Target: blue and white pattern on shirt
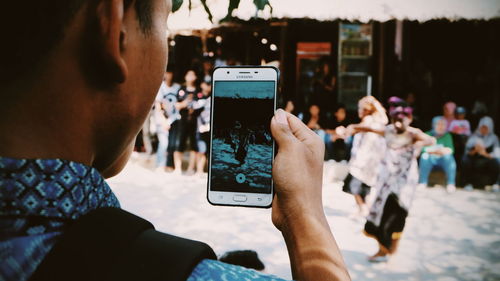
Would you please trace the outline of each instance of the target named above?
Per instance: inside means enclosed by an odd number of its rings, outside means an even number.
[[[239,266],[231,265],[222,262],[211,260],[202,260],[193,271],[187,281],[217,281],[221,280],[228,281],[252,281],[256,280],[265,281],[283,281],[285,280],[271,275],[267,275],[262,273]]]
[[[103,207],[120,207],[119,202],[105,181],[97,170],[82,164],[64,160],[54,159],[17,159],[0,157],[0,281],[23,281],[29,278],[60,237],[67,224],[92,210]],[[204,260],[196,266],[188,280],[193,281],[224,280],[282,280],[275,277],[264,275],[255,271],[210,260]]]
[[[0,157],[0,258],[2,262],[0,266],[0,280],[27,280],[56,242],[67,223],[94,209],[102,207],[120,207],[117,199],[98,171],[93,168],[77,163],[58,159],[38,160],[16,159]]]

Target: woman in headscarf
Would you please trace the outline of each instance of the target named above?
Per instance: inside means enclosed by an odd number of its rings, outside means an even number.
[[[500,169],[499,165],[500,153],[499,139],[494,133],[494,124],[492,118],[486,116],[481,119],[475,132],[468,140],[466,144],[465,154],[463,160],[463,180],[466,190],[473,190],[473,185],[478,186],[493,185],[494,190],[498,190],[498,180]]]
[[[434,167],[440,167],[446,173],[447,179],[447,192],[455,192],[456,163],[454,156],[454,146],[452,136],[446,129],[447,123],[446,118],[442,117],[433,119],[432,130],[426,133],[431,136],[435,137],[437,141],[436,145],[424,147],[420,158],[419,165],[420,176],[419,177],[419,184],[426,186],[428,185],[428,179],[430,173]]]
[[[385,143],[383,137],[370,131],[358,132],[356,128],[359,127],[369,128],[373,130],[383,130],[388,121],[387,115],[385,110],[378,100],[371,96],[365,96],[358,103],[358,114],[361,121],[359,124],[355,124],[349,125],[345,131],[346,136],[354,135],[351,152],[351,157],[349,163],[349,173],[344,182],[344,191],[353,194],[359,209],[359,215],[365,217],[368,213],[368,208],[366,204],[366,198],[370,191],[370,188],[376,184],[378,173],[378,168],[384,155],[385,147]],[[335,131],[342,131],[340,127]]]

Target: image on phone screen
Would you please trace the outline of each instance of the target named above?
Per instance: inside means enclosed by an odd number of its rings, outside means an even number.
[[[272,164],[274,153],[272,136],[270,130],[270,121],[274,113],[275,81],[215,81],[213,95],[213,131],[210,178],[212,191],[220,191],[254,193],[270,193],[272,186]]]

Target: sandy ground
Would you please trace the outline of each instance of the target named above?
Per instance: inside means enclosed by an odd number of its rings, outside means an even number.
[[[376,242],[360,233],[365,222],[350,215],[356,210],[353,197],[341,191],[341,184],[333,182],[332,178],[343,173],[341,166],[326,163],[325,168],[324,201],[325,212],[332,230],[341,249],[353,280],[437,280],[441,281],[456,280],[500,280],[500,223],[498,219],[500,212],[500,194],[481,191],[467,192],[460,190],[453,194],[447,194],[443,188],[436,187],[418,191],[409,216],[399,250],[387,263],[371,264],[365,259],[377,250]],[[136,156],[120,175],[109,180],[110,185],[117,195],[123,208],[150,220],[158,230],[208,243],[219,256],[228,251],[238,249],[251,249],[256,250],[266,266],[266,272],[285,278],[291,278],[287,251],[280,233],[271,224],[271,209],[215,207],[206,201],[206,178],[178,176],[148,169]]]

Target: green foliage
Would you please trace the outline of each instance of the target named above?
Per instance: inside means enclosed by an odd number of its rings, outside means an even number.
[[[213,23],[213,16],[206,2],[206,0],[201,0],[201,2],[207,14],[210,21],[211,22]]]
[[[181,7],[183,3],[183,0],[173,0],[172,3],[172,12],[176,12]]]
[[[240,3],[240,0],[229,0],[229,3],[227,15],[220,21],[223,22],[229,21],[233,18],[232,14],[235,9],[237,9]]]
[[[267,4],[270,8],[271,6],[269,2],[269,0],[255,0],[253,1],[258,10],[263,10]]]
[[[222,22],[229,21],[233,19],[232,12],[238,8],[241,0],[229,0],[229,3],[227,15],[220,21]],[[254,4],[258,10],[263,10],[268,5],[271,9],[272,14],[272,7],[269,2],[269,0],[253,0]],[[207,4],[207,0],[200,0],[206,12],[207,12],[208,18],[213,23],[213,16]],[[184,1],[185,0],[172,0],[173,4],[172,8],[172,12],[175,12],[180,9]],[[192,7],[192,0],[188,0],[188,7],[190,11]]]

